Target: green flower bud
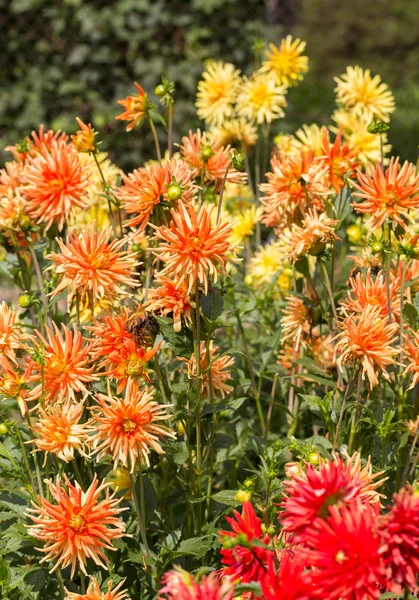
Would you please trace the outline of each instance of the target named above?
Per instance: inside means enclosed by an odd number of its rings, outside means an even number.
[[[250,488],[254,486],[254,482],[251,478],[247,478],[244,482],[244,484],[243,484],[245,488]]]
[[[18,302],[19,302],[19,306],[23,308],[29,308],[33,303],[33,297],[30,295],[26,293],[20,296]]]
[[[141,246],[139,244],[133,243],[131,247],[131,251],[134,252],[139,252],[141,248]]]
[[[209,146],[204,146],[201,151],[201,155],[205,162],[209,160],[213,154],[213,151],[211,147]]]
[[[374,254],[378,254],[383,252],[384,248],[384,246],[382,242],[380,241],[376,241],[371,245],[371,249]]]
[[[182,188],[178,184],[174,184],[172,183],[168,188],[167,194],[169,201],[173,202],[177,200],[181,197],[182,193]]]
[[[0,423],[0,435],[6,435],[8,433],[9,429],[7,424],[3,422],[4,423]]]
[[[240,490],[236,493],[235,498],[235,500],[240,503],[249,502],[252,496],[252,492],[247,490]]]
[[[313,465],[315,465],[319,464],[319,456],[317,452],[311,452],[308,457],[308,461]]]
[[[165,93],[165,89],[163,85],[161,84],[159,84],[155,89],[154,91],[155,95],[159,96],[160,97],[164,95]]]

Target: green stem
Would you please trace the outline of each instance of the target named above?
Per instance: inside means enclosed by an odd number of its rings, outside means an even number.
[[[61,572],[59,568],[55,570],[55,572],[59,587],[60,593],[62,600],[65,600],[66,596],[63,580]]]
[[[92,154],[98,169],[101,178],[108,204],[109,216],[114,237],[118,237],[117,236],[115,221],[115,217],[113,213],[110,198],[108,192],[108,185],[105,178],[97,156],[97,152],[93,152]]]
[[[391,233],[392,229],[390,221],[386,225],[384,230],[386,234],[385,247],[386,252],[385,253],[386,262],[385,277],[386,289],[387,303],[387,307],[388,321],[390,325],[392,321],[391,301],[390,290],[390,281],[391,259]]]
[[[140,534],[142,542],[146,550],[146,554],[149,555],[149,550],[144,523],[142,515],[141,510],[136,491],[135,481],[135,477],[133,473],[130,473],[130,484],[134,505],[137,518],[137,537],[139,533]],[[141,487],[143,488],[142,480],[140,479],[140,494],[143,496],[145,492],[141,491]],[[140,478],[142,477],[142,471],[140,468]]]
[[[84,596],[86,593],[86,587],[85,576],[81,569],[80,570],[80,576],[81,588],[81,592]]]
[[[72,464],[76,477],[76,478],[82,489],[83,490],[84,488],[83,479],[82,477],[76,461],[76,459],[75,458],[72,462]]]
[[[172,156],[173,136],[173,104],[169,102],[168,109],[168,154],[170,160]]]
[[[42,484],[42,480],[38,460],[37,453],[35,452],[34,451],[33,455],[36,473],[36,477],[37,479],[39,492],[40,496],[44,497],[44,493]],[[28,425],[30,435],[32,439],[32,425],[29,413],[26,413],[26,418]]]
[[[200,302],[198,282],[196,283],[195,300],[194,338],[195,346],[195,356],[196,366],[195,381],[197,396],[197,403],[195,412],[196,434],[196,471],[197,493],[198,497],[201,497],[202,487],[202,441],[201,418],[201,412],[200,408],[201,398],[201,380],[200,357]],[[201,520],[201,507],[199,503],[197,506],[198,514],[198,523],[200,526]]]
[[[32,496],[36,499],[36,495],[37,491],[28,460],[27,458],[26,449],[20,432],[17,424],[15,423],[14,425],[16,433],[18,439],[22,454],[23,461],[29,478],[29,483],[34,491],[34,493],[31,492]],[[13,465],[17,468],[16,464]]]
[[[361,411],[361,405],[363,385],[362,372],[362,368],[360,368],[358,373],[357,386],[357,393],[355,406],[355,410],[353,411],[351,424],[350,437],[348,447],[348,452],[351,456],[353,449],[353,445],[357,427]]]
[[[161,155],[160,146],[158,138],[156,129],[153,121],[151,117],[148,117],[149,122],[153,137],[155,143],[157,159],[160,164],[161,162]]]
[[[232,161],[230,161],[226,169],[222,182],[219,198],[218,204],[217,215],[216,224],[218,225],[220,221],[221,215],[222,202],[226,183],[229,170],[232,164]]]

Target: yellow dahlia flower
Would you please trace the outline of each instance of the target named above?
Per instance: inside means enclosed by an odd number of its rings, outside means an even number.
[[[244,118],[234,118],[224,121],[222,124],[212,127],[209,132],[218,143],[222,146],[243,146],[247,148],[255,145],[257,141],[257,128]]]
[[[298,81],[304,79],[302,74],[308,72],[308,56],[302,56],[307,43],[298,38],[293,40],[291,35],[289,35],[281,41],[279,48],[272,44],[269,45],[269,49],[265,51],[267,59],[263,64],[260,70],[263,72],[274,73],[279,84],[283,84],[287,86],[297,85]]]
[[[234,65],[230,63],[216,62],[211,62],[203,74],[203,78],[198,84],[198,89],[196,105],[198,117],[210,124],[217,125],[223,123],[223,121],[232,117],[234,113],[233,104],[235,103],[240,86],[240,71],[236,69]]]
[[[269,123],[285,115],[283,109],[286,105],[285,95],[287,90],[285,86],[277,84],[274,77],[271,74],[258,71],[253,74],[251,78],[244,78],[237,101],[236,108],[238,115],[244,117],[258,124]]]

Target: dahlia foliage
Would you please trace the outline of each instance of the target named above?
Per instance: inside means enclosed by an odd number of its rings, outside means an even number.
[[[141,128],[151,128],[154,153],[130,172],[123,172],[109,159],[102,133],[77,117],[72,135],[41,127],[7,149],[11,158],[0,172],[0,274],[2,279],[0,313],[0,517],[1,523],[0,596],[12,600],[234,600],[366,600],[417,597],[419,566],[419,178],[416,165],[390,154],[387,133],[395,106],[393,95],[379,76],[354,65],[336,79],[336,109],[328,125],[307,124],[293,134],[283,121],[294,90],[310,67],[304,41],[290,37],[259,50],[259,69],[244,73],[230,63],[208,61],[197,89],[196,105],[202,128],[174,137],[176,88],[165,76],[153,94],[137,83],[115,109],[116,123],[134,137]]]

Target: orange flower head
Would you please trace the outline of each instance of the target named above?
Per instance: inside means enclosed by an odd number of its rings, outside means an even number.
[[[2,365],[4,370],[0,376],[0,393],[7,398],[16,400],[23,417],[27,412],[27,406],[26,401],[29,395],[28,387],[33,366],[30,362],[24,373],[22,373],[4,357]]]
[[[38,504],[31,502],[34,508],[28,509],[27,516],[35,523],[29,527],[29,534],[45,544],[42,548],[37,549],[46,555],[40,562],[57,560],[50,573],[58,568],[63,569],[71,565],[71,578],[73,577],[78,564],[83,573],[87,575],[86,564],[88,558],[92,558],[95,564],[105,569],[109,560],[103,549],[116,551],[111,542],[124,536],[125,524],[118,515],[123,509],[117,507],[121,500],[116,498],[107,491],[104,499],[99,501],[99,494],[111,485],[103,481],[100,485],[96,474],[88,489],[84,493],[77,482],[73,485],[65,475],[66,490],[63,486],[59,475],[55,484],[50,480],[45,480],[54,503],[38,495]]]
[[[0,170],[0,195],[6,195],[10,192],[15,193],[20,189],[18,188],[22,185],[22,181],[24,170],[24,164],[15,161],[5,163],[5,168]]]
[[[57,242],[61,250],[61,254],[53,253],[48,256],[57,266],[56,273],[64,276],[52,294],[53,298],[64,290],[68,291],[68,307],[78,292],[82,302],[89,296],[95,303],[102,299],[112,300],[118,295],[126,296],[130,295],[120,286],[124,285],[132,287],[138,285],[134,279],[133,272],[137,266],[136,253],[128,253],[121,248],[127,243],[125,239],[110,241],[111,228],[104,228],[98,234],[95,222],[85,227],[79,235],[74,231],[67,239],[65,244],[57,237]]]
[[[132,340],[132,335],[128,332],[126,328],[129,315],[129,310],[124,306],[119,313],[114,313],[104,314],[93,320],[93,324],[88,328],[91,332],[91,338],[93,345],[90,354],[93,360],[102,360],[100,366],[111,365],[115,363],[110,362],[109,358],[113,356],[117,357],[121,349],[128,340]]]
[[[31,376],[31,381],[40,382],[31,392],[31,400],[38,400],[45,390],[45,404],[75,400],[75,393],[89,394],[86,386],[98,378],[93,373],[93,367],[89,366],[89,353],[91,349],[91,341],[83,346],[83,340],[80,332],[75,329],[74,333],[63,324],[64,337],[54,322],[54,330],[46,327],[47,338],[37,332],[40,341],[34,343],[42,357],[43,365],[44,387],[42,383],[42,365],[33,361],[33,367],[36,372]]]
[[[86,594],[82,594],[66,591],[66,596],[65,600],[130,600],[128,596],[128,592],[121,589],[125,582],[123,579],[114,589],[112,581],[107,582],[107,592],[101,592],[99,583],[93,576],[88,588]]]
[[[182,317],[186,323],[192,323],[192,316],[193,304],[188,289],[188,285],[185,280],[179,281],[178,276],[173,279],[163,276],[156,276],[156,282],[159,287],[148,289],[148,298],[143,307],[148,311],[166,316],[172,314],[174,331],[179,332],[182,326]]]
[[[180,202],[177,212],[173,208],[171,212],[173,218],[169,227],[163,225],[156,229],[155,238],[163,241],[158,248],[153,250],[154,254],[167,264],[159,274],[161,276],[171,275],[180,277],[179,282],[187,279],[189,294],[200,282],[203,286],[207,295],[209,276],[216,282],[219,273],[225,273],[225,267],[228,261],[236,260],[226,255],[233,250],[229,242],[231,226],[228,222],[213,226],[211,222],[211,209],[201,208],[199,212],[192,206],[185,206]]]
[[[154,348],[147,350],[142,347],[138,347],[135,343],[133,339],[128,339],[120,349],[112,353],[107,357],[112,366],[103,374],[114,378],[118,380],[117,393],[119,393],[127,386],[128,382],[135,383],[138,379],[143,378],[151,383],[148,373],[147,364],[155,355],[160,349],[163,343],[161,340]]]
[[[204,172],[205,183],[210,184],[215,183],[216,187],[220,188],[228,166],[231,160],[230,151],[230,146],[222,146],[218,141],[209,138],[205,132],[203,133],[198,129],[196,133],[190,131],[188,136],[183,136],[180,151],[182,157],[190,166],[193,170],[196,177],[200,176]],[[231,183],[244,184],[247,180],[246,174],[238,171],[231,165],[227,175],[226,181]]]
[[[342,131],[340,127],[333,145],[330,144],[329,135],[325,127],[323,134],[322,146],[323,154],[319,159],[320,163],[327,168],[327,176],[330,184],[339,195],[345,184],[344,177],[348,174],[350,175],[355,168],[360,164],[356,159],[356,151],[348,143],[342,144]]]
[[[115,117],[118,120],[129,121],[125,131],[131,131],[136,125],[141,123],[144,117],[148,114],[149,106],[147,95],[141,86],[135,82],[134,84],[138,92],[139,93],[132,96],[129,96],[122,100],[118,100],[118,102],[125,110],[123,113]]]
[[[0,365],[7,368],[9,361],[17,365],[16,353],[20,350],[26,350],[25,341],[33,340],[33,336],[29,334],[24,333],[22,326],[17,323],[17,316],[15,311],[4,301],[0,305]]]
[[[322,198],[331,193],[325,183],[327,169],[315,160],[313,151],[301,151],[288,157],[281,154],[272,158],[271,162],[272,172],[267,173],[268,182],[260,185],[260,189],[265,195],[261,200],[265,213],[263,221],[269,226],[278,226],[283,227],[296,221],[297,217],[303,215],[310,206],[320,211],[323,210]]]
[[[44,125],[40,125],[38,133],[35,131],[31,131],[32,139],[29,137],[25,138],[22,142],[13,146],[7,146],[4,150],[10,151],[18,162],[24,162],[31,158],[33,158],[39,154],[45,152],[50,152],[54,144],[58,142],[62,142],[67,143],[68,139],[68,135],[64,132],[50,130],[44,131]]]
[[[63,140],[52,144],[50,152],[45,151],[38,153],[36,157],[28,163],[23,175],[23,181],[22,192],[27,200],[27,212],[38,224],[45,223],[48,230],[55,221],[60,231],[63,229],[64,223],[76,207],[83,209],[87,207],[87,196],[86,191],[89,184],[88,174],[83,171],[78,153],[71,145],[67,145]]]
[[[368,270],[366,276],[361,272],[357,273],[355,277],[350,277],[349,282],[350,288],[347,299],[342,305],[347,312],[361,313],[368,306],[374,306],[379,308],[380,316],[385,317],[388,313],[386,284],[384,275],[381,271],[373,281],[370,268]],[[394,279],[390,284],[390,294],[391,310],[393,318],[398,320],[400,317],[400,295],[399,291],[400,283],[399,279]]]
[[[398,158],[391,157],[389,166],[384,170],[379,162],[375,168],[369,165],[365,173],[358,171],[358,182],[353,181],[353,185],[358,191],[353,194],[363,200],[359,203],[353,205],[356,212],[364,214],[372,214],[366,224],[366,227],[373,230],[382,226],[388,218],[395,226],[399,224],[406,230],[405,218],[413,222],[409,211],[419,208],[419,177],[416,173],[416,166],[406,161],[401,168]]]
[[[379,383],[377,374],[379,371],[386,380],[389,376],[385,368],[396,362],[393,357],[398,352],[392,345],[395,341],[395,337],[398,327],[397,323],[388,324],[388,316],[382,317],[379,307],[369,305],[359,314],[352,314],[343,319],[340,325],[342,331],[337,337],[336,350],[341,353],[337,361],[339,365],[349,362],[358,362],[363,374],[368,377],[371,389]]]
[[[63,461],[68,462],[74,459],[74,451],[77,450],[82,456],[86,457],[85,451],[91,424],[88,422],[80,423],[84,408],[83,403],[79,403],[70,403],[63,405],[57,405],[43,409],[39,406],[39,416],[31,429],[38,436],[31,441],[35,444],[36,450],[45,452],[45,462],[49,453],[54,454]]]
[[[282,341],[291,340],[295,345],[296,352],[298,352],[301,345],[305,346],[311,334],[312,324],[312,317],[310,308],[304,304],[303,300],[295,296],[289,296],[287,300],[287,304],[283,311],[283,315],[281,321],[281,325],[283,334]]]
[[[223,398],[233,390],[233,387],[225,383],[231,379],[230,368],[235,362],[233,357],[216,355],[219,347],[210,342],[209,348],[207,353],[207,347],[205,342],[201,342],[200,347],[200,369],[202,385],[202,397],[206,398],[210,397],[211,385],[213,390],[214,396]],[[188,373],[188,377],[192,379],[196,376],[197,372],[196,363],[196,358],[193,353],[189,360],[182,357],[177,358],[181,361],[187,363]]]
[[[114,462],[114,470],[120,463],[125,467],[130,468],[130,472],[133,473],[137,462],[149,466],[149,455],[152,450],[160,454],[165,453],[158,438],[166,437],[175,438],[175,434],[168,428],[159,424],[159,421],[166,420],[169,416],[164,409],[170,405],[160,405],[153,400],[153,390],[148,388],[141,390],[129,383],[126,389],[124,399],[116,398],[102,394],[97,394],[97,405],[92,408],[97,432],[92,438],[92,443],[99,460],[104,456],[110,455]]]
[[[302,222],[301,226],[293,224],[291,229],[284,236],[284,240],[287,246],[290,261],[294,262],[299,259],[307,253],[315,255],[320,254],[325,248],[327,243],[335,239],[339,239],[335,233],[335,229],[339,222],[338,220],[334,220],[329,218],[325,212],[319,215],[315,209],[308,209],[307,213]]]
[[[190,203],[196,192],[196,187],[193,183],[194,173],[186,162],[180,159],[172,159],[162,164],[152,163],[135,171],[127,176],[123,174],[124,185],[116,189],[116,195],[122,204],[122,208],[130,215],[134,215],[126,222],[127,226],[138,227],[139,233],[145,229],[156,206],[160,204],[164,207],[171,207],[176,206],[179,199],[186,204]],[[173,180],[181,191],[175,201],[170,199]]]
[[[78,152],[84,153],[88,153],[96,151],[96,146],[95,139],[96,133],[90,124],[87,125],[76,116],[76,120],[80,128],[75,135],[71,136],[73,146],[75,147]]]

